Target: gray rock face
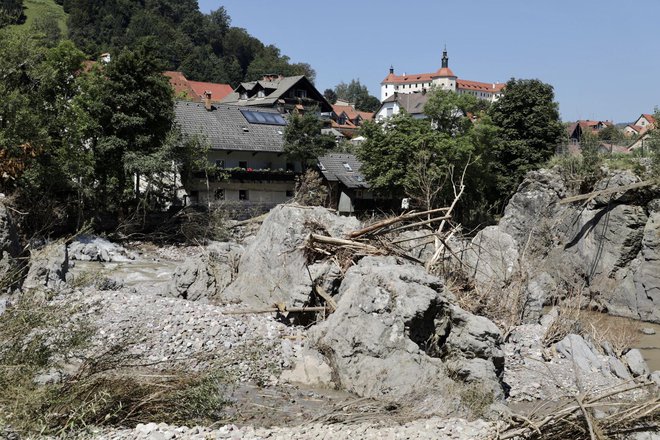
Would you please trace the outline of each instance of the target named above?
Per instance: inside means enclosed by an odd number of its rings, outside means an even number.
[[[335,237],[342,237],[347,233],[360,227],[359,221],[352,217],[341,217],[321,207],[302,207],[291,205],[279,205],[273,209],[263,223],[255,238],[247,245],[239,265],[238,277],[222,294],[223,299],[229,301],[241,301],[252,306],[269,306],[275,303],[283,303],[289,306],[302,306],[308,302],[314,281],[306,268],[307,260],[303,247],[310,232],[318,232]]]
[[[640,351],[636,349],[632,349],[622,356],[623,358],[634,377],[644,376],[648,375],[650,371]]]
[[[36,289],[57,289],[62,287],[66,281],[66,276],[69,269],[69,262],[67,248],[65,244],[55,243],[38,250],[31,252],[28,273],[24,281],[23,286],[23,290]]]
[[[478,270],[474,270],[474,261],[470,265],[476,285],[494,284],[519,267],[526,282],[526,296],[524,316],[527,322],[531,322],[538,317],[539,308],[555,291],[561,296],[566,290],[579,289],[588,294],[593,305],[612,314],[660,323],[660,211],[660,188],[654,187],[597,196],[587,203],[558,204],[560,199],[570,195],[562,176],[554,170],[541,170],[529,173],[508,205],[498,226],[484,229],[473,241],[467,253],[469,259],[483,262]],[[595,185],[595,190],[616,188],[638,182],[639,178],[629,171],[617,171],[610,173]],[[517,262],[518,254],[525,255],[524,261]],[[484,242],[480,247],[475,241]]]
[[[2,282],[7,277],[6,283],[10,283],[8,277],[18,269],[18,262],[17,258],[20,252],[19,240],[15,228],[14,224],[8,210],[4,204],[0,200],[0,289],[11,287]]]
[[[207,247],[205,255],[201,257],[188,259],[176,269],[173,279],[168,289],[169,295],[195,301],[207,301],[217,299],[224,289],[236,278],[239,260],[243,250],[242,246],[232,243],[212,243]]]
[[[499,223],[499,227],[513,238],[521,249],[529,239],[531,233],[537,232],[546,219],[560,212],[564,209],[556,203],[566,195],[567,191],[562,176],[555,170],[543,169],[529,173],[507,205],[504,215]]]
[[[593,373],[601,371],[605,368],[603,363],[595,352],[586,342],[581,336],[574,334],[569,334],[561,341],[556,344],[556,350],[566,358],[570,360],[574,363],[575,367],[580,369],[583,373]]]
[[[311,329],[308,344],[327,358],[341,387],[362,396],[397,400],[402,398],[433,395],[434,410],[440,410],[456,397],[447,392],[454,385],[450,375],[457,379],[480,384],[484,390],[491,390],[496,398],[503,395],[500,379],[503,369],[503,354],[500,348],[500,335],[496,326],[485,318],[474,316],[451,304],[450,299],[444,292],[441,280],[426,273],[422,267],[398,263],[394,257],[366,257],[347,272],[341,287],[338,308],[327,320]]]
[[[508,283],[519,270],[519,256],[517,247],[513,237],[498,227],[492,226],[484,229],[478,233],[471,242],[464,254],[463,260],[468,269],[468,274],[474,279],[477,286],[482,289],[499,289]]]

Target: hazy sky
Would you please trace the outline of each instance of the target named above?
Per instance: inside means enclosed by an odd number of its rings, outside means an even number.
[[[243,27],[266,44],[274,44],[294,62],[308,62],[317,72],[316,85],[320,91],[357,77],[375,96],[380,97],[380,84],[392,64],[396,73],[422,73],[436,71],[440,66],[442,48],[446,44],[449,56],[449,65],[459,78],[487,82],[504,82],[511,78],[537,78],[553,86],[563,120],[587,119],[612,120],[616,122],[634,121],[641,113],[651,113],[660,103],[660,0],[619,1],[609,0],[407,0],[355,0],[335,2],[311,0],[198,0],[204,13],[224,5],[234,26]]]

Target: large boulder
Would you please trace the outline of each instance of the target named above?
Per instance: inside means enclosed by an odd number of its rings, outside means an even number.
[[[237,277],[238,264],[244,248],[236,243],[213,243],[206,247],[202,256],[188,259],[181,265],[177,267],[172,280],[168,287],[168,293],[173,296],[194,301],[215,301],[222,292]]]
[[[544,226],[547,221],[555,215],[564,211],[567,207],[556,204],[559,200],[567,195],[567,190],[562,177],[556,169],[543,169],[528,173],[516,192],[512,197],[506,207],[505,212],[498,226],[504,232],[510,235],[521,249],[526,245],[532,234],[538,235],[540,228]]]
[[[516,243],[512,236],[496,226],[490,226],[478,232],[464,252],[462,260],[469,276],[475,281],[476,286],[483,290],[499,289],[510,283],[513,277],[519,274],[519,255]]]
[[[66,282],[66,277],[69,270],[69,261],[67,247],[64,243],[54,243],[45,246],[38,250],[33,250],[30,255],[29,266],[28,272],[23,284],[23,290],[44,289],[58,289],[64,286]]]
[[[358,229],[360,225],[359,221],[352,217],[343,217],[320,207],[303,207],[295,205],[279,205],[272,210],[264,221],[256,236],[247,246],[239,264],[238,275],[235,281],[226,288],[221,297],[226,301],[240,301],[252,306],[269,306],[276,303],[283,303],[287,306],[294,307],[306,305],[309,301],[314,283],[323,281],[314,278],[308,269],[308,258],[304,247],[309,234],[313,232],[334,237],[344,237],[348,232]]]
[[[0,199],[0,294],[5,289],[10,288],[14,283],[15,276],[19,267],[18,260],[20,249],[18,236],[11,216],[5,204]]]
[[[496,326],[486,318],[475,316],[454,305],[452,297],[444,291],[441,280],[429,274],[420,266],[402,263],[393,257],[366,257],[348,271],[341,285],[338,309],[325,321],[311,329],[308,335],[308,345],[325,356],[333,370],[333,376],[340,387],[358,395],[397,401],[416,398],[426,401],[430,412],[441,412],[452,406],[458,398],[456,393],[457,381],[474,384],[485,393],[497,398],[504,396],[500,380],[504,365],[503,354],[500,348],[500,334]]]

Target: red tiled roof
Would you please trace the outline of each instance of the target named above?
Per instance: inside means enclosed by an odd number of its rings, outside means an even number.
[[[352,105],[335,105],[337,104],[333,105],[332,104],[333,110],[338,116],[343,112],[346,113],[347,117],[352,120],[356,118],[358,115],[358,113]]]
[[[444,67],[440,69],[432,76],[437,77],[456,77],[456,76],[451,69],[447,67]]]
[[[417,74],[403,75],[395,75],[391,73],[380,83],[408,83],[427,82],[431,82],[433,78],[438,75],[427,73]]]
[[[467,80],[461,79],[457,79],[457,88],[459,89],[481,91],[486,92],[495,93],[499,92],[504,89],[506,83],[489,83]]]
[[[650,124],[654,124],[655,123],[655,119],[654,115],[648,114],[642,114],[642,115]]]
[[[363,120],[373,120],[374,116],[374,113],[372,112],[357,111],[357,113],[361,116]]]
[[[191,81],[186,78],[182,72],[172,71],[167,71],[163,74],[168,77],[174,90],[175,96],[182,97],[195,101],[199,101],[203,99],[206,91],[211,91],[211,100],[214,102],[220,102],[226,96],[233,91],[230,85],[226,84],[211,83],[205,82]]]
[[[646,128],[638,125],[628,124],[627,127],[635,131],[635,132],[639,133],[645,129]]]
[[[199,96],[195,92],[191,86],[189,82],[185,77],[182,72],[172,71],[167,71],[162,74],[169,77],[170,83],[174,90],[175,97],[184,97],[191,100],[198,100]]]
[[[233,92],[233,90],[231,86],[227,84],[213,83],[193,81],[188,81],[190,85],[194,91],[199,97],[203,97],[206,91],[211,91],[211,100],[214,102],[220,102],[224,97]]]

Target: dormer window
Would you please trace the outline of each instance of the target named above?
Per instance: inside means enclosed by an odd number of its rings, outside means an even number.
[[[259,90],[257,93],[257,97],[259,98],[263,98],[265,97],[265,93],[264,90]]]
[[[247,92],[241,92],[240,95],[240,99],[248,99],[248,95]]]

